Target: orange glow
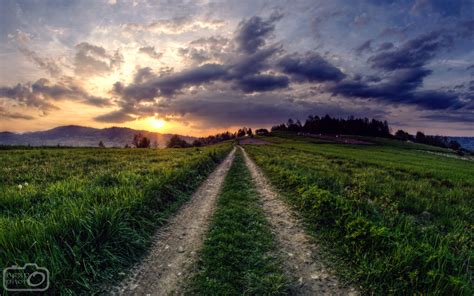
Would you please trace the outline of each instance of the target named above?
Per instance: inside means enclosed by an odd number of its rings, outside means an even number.
[[[151,126],[156,129],[160,129],[164,127],[165,125],[165,121],[162,119],[151,118],[150,121]]]

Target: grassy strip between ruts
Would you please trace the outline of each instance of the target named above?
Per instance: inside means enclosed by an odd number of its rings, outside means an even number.
[[[191,294],[208,295],[281,295],[286,294],[288,287],[288,282],[281,269],[281,262],[275,256],[273,238],[263,212],[258,203],[259,198],[254,186],[249,172],[243,160],[242,152],[238,151],[234,162],[226,178],[222,192],[219,198],[216,211],[212,219],[210,231],[200,254],[200,259],[197,265],[198,270],[192,281],[189,289]]]
[[[164,150],[138,149],[76,149],[25,151],[7,151],[0,155],[4,165],[1,169],[9,174],[0,174],[0,267],[35,263],[48,269],[50,273],[50,285],[47,294],[93,294],[104,289],[103,285],[117,279],[117,275],[139,259],[150,245],[152,233],[196,188],[227,154],[232,145],[224,144],[198,149],[168,149]],[[14,184],[24,184],[22,188]]]

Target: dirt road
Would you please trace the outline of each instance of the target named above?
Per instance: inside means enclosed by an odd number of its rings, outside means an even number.
[[[342,286],[336,277],[330,274],[323,264],[321,259],[322,255],[317,246],[312,242],[310,237],[305,232],[301,223],[296,217],[289,206],[279,198],[266,178],[254,162],[248,156],[244,149],[241,148],[244,153],[244,157],[247,165],[250,171],[258,192],[262,199],[262,207],[273,230],[276,239],[280,257],[283,261],[286,273],[289,278],[294,280],[297,284],[292,290],[292,294],[299,295],[357,295],[356,290],[346,288]]]
[[[153,245],[149,254],[132,272],[131,276],[123,282],[114,294],[125,295],[175,295],[180,294],[180,290],[190,276],[190,269],[197,258],[197,252],[201,247],[207,231],[210,218],[213,212],[216,200],[228,171],[234,158],[235,147],[226,158],[198,189],[187,203],[172,217],[167,225],[159,229],[155,236]]]

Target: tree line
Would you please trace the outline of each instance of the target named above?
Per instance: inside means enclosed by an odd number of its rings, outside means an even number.
[[[426,135],[419,131],[414,136],[405,131],[399,129],[393,136],[387,121],[380,121],[375,119],[363,118],[355,118],[352,116],[346,119],[333,117],[326,115],[322,117],[309,115],[303,125],[299,120],[288,119],[287,124],[283,123],[272,127],[271,131],[297,132],[315,134],[335,134],[354,135],[376,137],[393,138],[404,141],[409,141],[445,148],[449,148],[458,151],[462,149],[460,144],[454,140],[450,140],[448,137],[435,135],[436,136]]]
[[[387,121],[379,121],[375,119],[361,118],[350,117],[346,119],[333,117],[326,115],[323,117],[309,115],[303,125],[299,120],[288,119],[287,123],[278,125],[272,127],[271,131],[280,131],[301,132],[315,134],[341,134],[366,136],[383,137],[390,137],[390,129]]]
[[[454,140],[450,140],[448,137],[444,136],[434,135],[436,136],[426,135],[419,131],[414,135],[409,134],[409,133],[402,130],[398,130],[395,134],[395,138],[405,141],[410,141],[429,145],[436,146],[444,148],[449,148],[455,150],[460,150],[461,146],[458,142]]]

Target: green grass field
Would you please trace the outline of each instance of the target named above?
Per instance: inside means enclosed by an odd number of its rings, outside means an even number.
[[[277,137],[267,137],[274,145],[253,145],[245,148],[274,184],[295,208],[304,215],[309,230],[326,246],[329,253],[338,259],[334,264],[342,277],[362,286],[363,293],[392,294],[473,295],[474,227],[474,162],[452,158],[425,152],[421,146],[392,141],[376,141],[376,145],[364,146],[322,143],[309,138],[293,137],[289,138]]]
[[[286,295],[289,283],[283,274],[279,260],[275,256],[275,247],[270,229],[263,212],[259,205],[259,197],[253,184],[248,170],[244,162],[242,153],[238,151],[234,162],[225,181],[223,189],[218,201],[217,208],[212,220],[212,224],[206,241],[200,255],[200,260],[197,267],[198,271],[191,284],[190,294],[205,295]]]
[[[327,261],[345,281],[361,289],[362,294],[387,295],[472,295],[474,291],[473,279],[474,243],[474,161],[457,159],[451,151],[428,146],[383,139],[370,139],[374,145],[349,145],[330,143],[312,138],[281,134],[277,137],[262,137],[272,145],[245,145],[246,150],[289,204],[302,215],[308,232],[324,247]],[[49,269],[51,287],[48,293],[55,294],[97,293],[105,291],[126,274],[131,265],[138,262],[150,247],[152,234],[191,194],[233,147],[230,142],[201,148],[171,149],[119,149],[73,148],[7,149],[0,152],[0,266],[21,265],[32,262]],[[275,242],[259,203],[259,197],[239,151],[224,183],[199,260],[195,266],[197,273],[188,285],[188,293],[201,295],[286,294],[291,283],[283,276],[280,259],[275,257]]]
[[[138,260],[149,246],[152,233],[177,206],[189,196],[230,150],[232,146],[228,143],[202,148],[154,150],[150,149],[104,149],[86,148],[64,149],[17,149],[0,151],[0,266],[4,267],[32,262],[49,269],[51,286],[48,293],[67,294],[82,291],[87,294],[100,291],[121,269],[125,269]]]

